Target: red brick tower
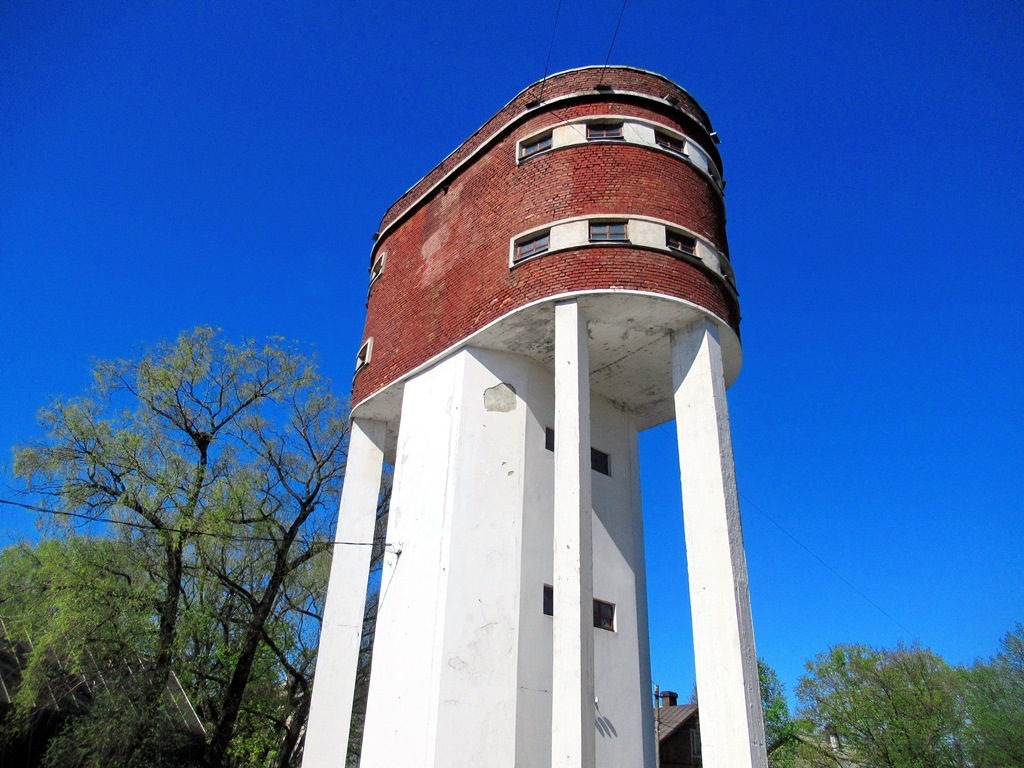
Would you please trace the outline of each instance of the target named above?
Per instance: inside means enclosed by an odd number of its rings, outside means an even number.
[[[726,238],[721,156],[708,116],[688,93],[662,76],[628,67],[592,67],[557,74],[524,90],[387,210],[372,250],[367,320],[354,383],[353,436],[339,525],[339,540],[369,541],[382,460],[396,464],[388,540],[395,550],[385,565],[362,765],[653,765],[649,656],[636,432],[677,418],[705,765],[766,765],[745,567],[724,391],[740,370],[739,309]],[[304,764],[325,765],[348,725],[368,550],[338,546],[335,554]]]

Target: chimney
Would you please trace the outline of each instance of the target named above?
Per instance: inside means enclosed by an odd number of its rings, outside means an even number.
[[[678,694],[672,691],[664,691],[661,693],[662,701],[662,706],[677,706]]]

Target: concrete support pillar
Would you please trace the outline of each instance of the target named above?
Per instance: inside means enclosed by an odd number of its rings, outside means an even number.
[[[381,479],[386,426],[384,422],[358,418],[353,420],[333,556],[303,757],[303,768],[323,768],[344,765],[347,750],[372,546]]]
[[[593,610],[593,565],[589,362],[588,337],[585,319],[576,300],[555,304],[555,413],[554,502],[552,738],[552,768],[593,768],[595,764],[595,712]]]
[[[672,337],[672,362],[690,594],[703,759],[706,768],[766,768],[767,762],[748,584],[726,399],[719,331],[715,325],[705,318]]]

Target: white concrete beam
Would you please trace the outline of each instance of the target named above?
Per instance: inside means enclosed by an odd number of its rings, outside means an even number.
[[[344,764],[347,750],[378,499],[380,488],[386,427],[384,422],[358,418],[353,420],[333,555],[303,756],[303,768],[326,768]]]
[[[767,760],[746,567],[718,328],[704,318],[672,338],[672,364],[690,594],[703,759],[705,768],[766,768]]]
[[[593,565],[589,361],[586,321],[576,300],[555,304],[555,448],[553,597],[552,768],[592,768],[595,764],[595,721],[593,607]]]

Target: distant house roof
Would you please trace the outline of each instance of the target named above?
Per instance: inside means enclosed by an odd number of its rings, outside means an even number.
[[[659,740],[664,741],[685,725],[694,725],[698,714],[697,704],[692,703],[678,706],[663,706],[655,709],[655,716],[658,727]]]

